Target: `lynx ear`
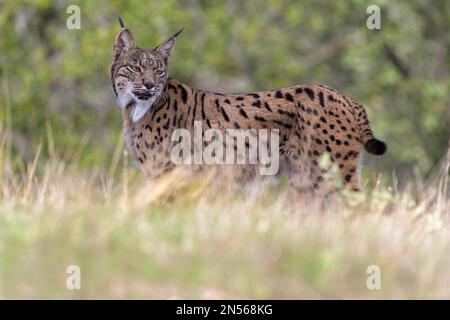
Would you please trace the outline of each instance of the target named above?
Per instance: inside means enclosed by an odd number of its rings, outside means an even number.
[[[119,22],[121,27],[121,31],[120,31],[115,40],[114,47],[114,53],[116,59],[120,54],[126,53],[131,49],[135,48],[136,44],[134,39],[130,31],[125,27],[121,18],[119,18]]]
[[[185,29],[183,28],[177,32],[161,44],[154,49],[159,52],[163,57],[166,63],[167,63],[168,60],[171,54],[171,52],[174,46],[176,41],[176,37]]]

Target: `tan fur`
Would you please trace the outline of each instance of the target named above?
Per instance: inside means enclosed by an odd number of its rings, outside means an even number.
[[[194,120],[202,121],[203,129],[216,128],[223,130],[230,128],[243,129],[280,129],[280,160],[288,171],[291,185],[300,191],[309,188],[319,189],[323,181],[324,170],[318,167],[319,157],[325,152],[329,153],[332,161],[338,165],[344,182],[353,189],[359,190],[357,169],[362,145],[371,153],[382,154],[386,149],[384,143],[375,139],[370,128],[365,111],[361,106],[337,91],[322,85],[303,84],[277,90],[252,93],[225,94],[208,92],[192,88],[176,80],[167,77],[167,56],[161,54],[158,49],[146,50],[131,46],[124,54],[120,54],[120,33],[115,46],[115,59],[111,71],[112,82],[115,92],[120,96],[119,88],[127,86],[127,82],[145,82],[147,78],[153,83],[158,83],[157,68],[164,71],[167,78],[161,80],[161,89],[156,100],[146,114],[136,122],[132,121],[131,113],[136,100],[129,101],[123,109],[124,133],[130,151],[144,173],[153,179],[174,167],[169,154],[175,142],[171,142],[171,135],[174,129],[185,128],[192,131]],[[123,74],[124,66],[138,64],[145,59],[154,59],[153,68],[140,64],[141,72],[134,75]]]

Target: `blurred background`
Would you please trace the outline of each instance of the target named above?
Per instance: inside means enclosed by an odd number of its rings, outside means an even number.
[[[450,135],[450,83],[449,79],[450,39],[450,3],[446,1],[419,0],[387,1],[364,0],[334,1],[323,0],[213,1],[194,0],[182,1],[167,0],[161,1],[17,1],[1,0],[0,5],[0,130],[10,132],[11,153],[18,164],[32,160],[40,143],[44,157],[55,150],[61,150],[67,161],[73,159],[73,150],[81,150],[76,158],[80,167],[102,167],[109,164],[111,155],[121,141],[121,118],[110,84],[109,68],[112,61],[112,45],[119,28],[117,17],[121,16],[141,47],[154,47],[181,27],[186,28],[178,40],[170,64],[171,76],[196,88],[229,92],[266,90],[301,83],[324,83],[339,90],[365,106],[377,137],[388,142],[389,154],[371,165],[389,174],[394,173],[402,179],[415,170],[425,176],[430,175],[444,156]],[[370,30],[366,27],[367,7],[373,3],[381,7],[381,30]],[[81,29],[69,30],[66,26],[67,6],[77,4],[81,10]]]
[[[236,298],[341,298],[450,298],[450,203],[449,190],[450,148],[444,161],[450,135],[450,1],[414,0],[349,0],[185,1],[163,0],[130,1],[0,0],[0,298],[35,298]],[[116,17],[121,16],[141,47],[154,47],[183,26],[169,65],[171,76],[191,86],[212,91],[252,92],[304,83],[322,83],[334,87],[365,106],[377,137],[389,143],[389,153],[381,158],[367,156],[363,182],[365,193],[344,192],[324,205],[307,194],[299,201],[292,201],[286,181],[236,188],[212,171],[189,180],[174,170],[158,182],[150,182],[141,176],[123,150],[122,119],[109,81],[113,42],[120,28]],[[374,264],[382,269],[382,290],[367,290],[367,269]],[[71,264],[81,267],[82,290],[67,290],[67,269]],[[367,29],[368,6],[377,4],[381,9],[381,30]],[[66,13],[71,4],[80,7],[81,28],[70,30],[65,22],[74,12]]]

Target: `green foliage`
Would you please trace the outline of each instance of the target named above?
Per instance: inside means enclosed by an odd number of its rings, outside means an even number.
[[[88,166],[105,164],[114,150],[121,127],[120,115],[110,86],[109,67],[112,57],[112,45],[119,28],[116,17],[121,16],[143,47],[155,46],[183,25],[185,30],[178,40],[170,66],[171,75],[195,87],[216,91],[253,91],[280,87],[302,82],[325,83],[347,94],[366,106],[376,135],[387,141],[391,153],[381,161],[383,169],[418,167],[429,173],[443,156],[450,134],[449,81],[450,35],[447,31],[450,20],[450,4],[445,1],[367,1],[363,0],[341,1],[295,1],[271,0],[264,3],[257,1],[174,1],[80,1],[82,30],[67,30],[66,25],[68,1],[5,1],[0,6],[0,79],[2,83],[0,101],[0,122],[4,127],[10,113],[15,154],[31,160],[40,140],[47,144],[48,127],[52,130],[56,145],[69,149],[88,141],[79,164]],[[382,30],[366,29],[367,8],[371,3],[381,6]]]

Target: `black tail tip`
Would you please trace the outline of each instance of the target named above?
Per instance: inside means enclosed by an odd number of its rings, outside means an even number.
[[[374,138],[366,142],[365,146],[365,150],[370,153],[376,155],[381,155],[385,154],[387,150],[387,146],[384,142]]]

